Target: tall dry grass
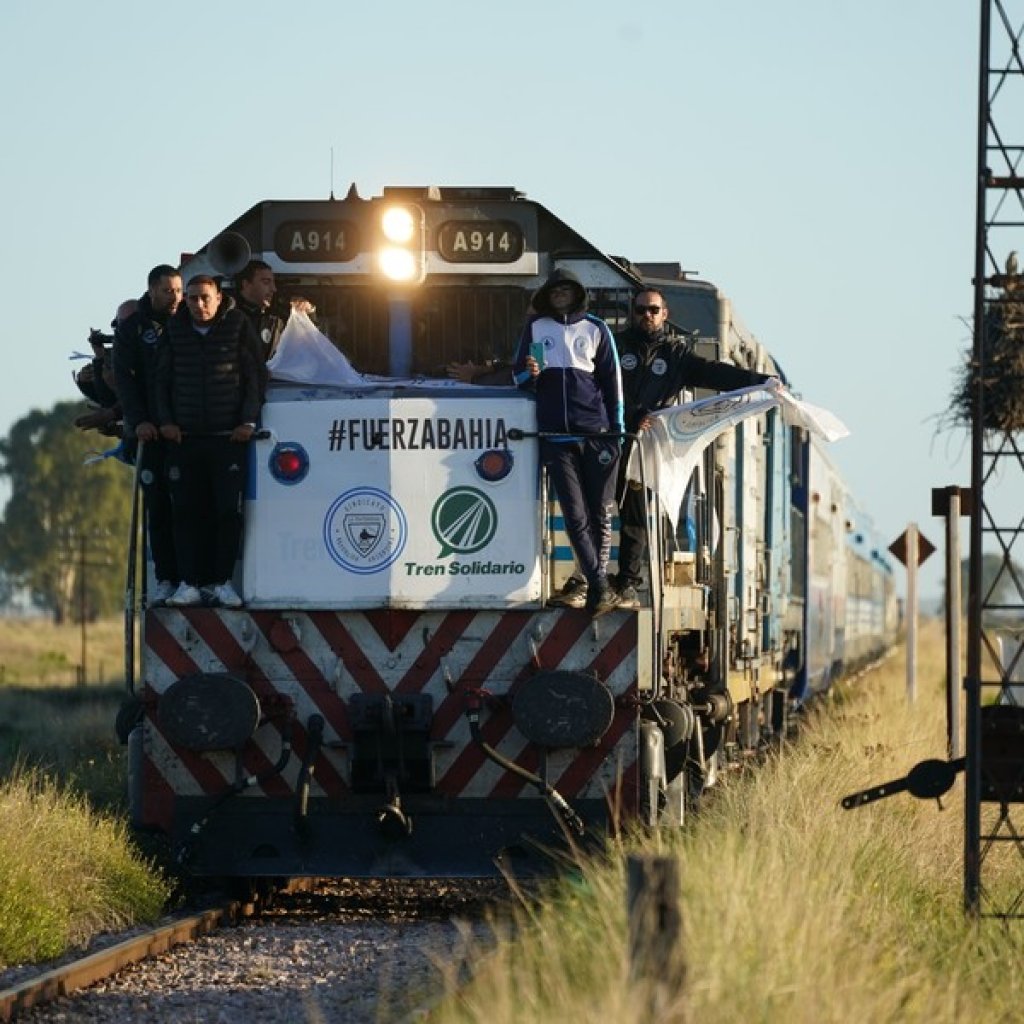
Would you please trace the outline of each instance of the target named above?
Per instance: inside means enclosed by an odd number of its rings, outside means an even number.
[[[93,811],[84,799],[58,787],[40,775],[29,772],[15,775],[0,786],[0,915],[0,967],[47,959],[84,945],[98,933],[158,918],[171,892],[167,881],[131,845],[124,822]]]
[[[755,771],[731,780],[684,833],[638,838],[610,850],[605,860],[584,866],[579,881],[560,883],[549,901],[527,911],[517,939],[501,944],[470,988],[432,1015],[435,1021],[507,1022],[692,1021],[700,1024],[862,1022],[1019,1021],[1024,991],[1019,965],[1024,949],[1024,924],[967,921],[962,910],[963,782],[939,807],[904,794],[848,812],[839,807],[842,796],[903,774],[921,759],[945,756],[942,624],[928,621],[921,630],[917,702],[907,707],[903,652],[810,714],[800,739]],[[680,905],[684,933],[677,966],[686,974],[681,990],[670,992],[628,982],[624,856],[631,848],[678,857],[682,886]],[[1024,872],[1019,855],[986,866],[986,886],[1022,888]]]
[[[126,695],[123,686],[123,622],[119,618],[86,624],[86,685],[78,685],[77,665],[81,662],[81,627],[70,623],[58,625],[47,619],[0,618],[0,779],[10,774],[17,765],[29,766],[58,782],[86,794],[97,804],[110,808],[124,804],[124,749],[115,737],[114,722],[119,706]]]
[[[77,667],[82,663],[83,652],[81,625],[69,623],[57,624],[46,618],[24,618],[0,617],[0,685],[69,685],[78,681]],[[84,650],[87,683],[119,682],[124,680],[124,631],[122,618],[112,618],[86,624]]]
[[[124,750],[115,739],[114,718],[124,692],[119,684],[95,685],[99,676],[123,680],[121,620],[111,620],[87,625],[87,686],[73,685],[81,653],[81,631],[78,625],[0,618],[0,892],[0,967],[48,959],[85,944],[95,934],[159,916],[170,893],[169,883],[149,859],[140,854],[121,817],[96,808],[124,807]]]

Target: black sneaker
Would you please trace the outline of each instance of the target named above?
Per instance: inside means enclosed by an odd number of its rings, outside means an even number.
[[[597,617],[611,611],[619,605],[618,596],[615,591],[606,581],[589,591],[585,606],[588,613],[593,617]]]
[[[636,587],[625,581],[621,587],[616,588],[618,602],[618,606],[622,608],[636,609],[642,606],[641,604]]]
[[[583,608],[586,604],[588,589],[587,581],[578,576],[571,576],[565,583],[560,591],[548,599],[547,604],[550,607]]]

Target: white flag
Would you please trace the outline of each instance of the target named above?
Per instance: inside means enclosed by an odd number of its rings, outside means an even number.
[[[305,312],[293,309],[281,336],[274,354],[267,362],[267,369],[272,379],[297,383],[341,387],[365,387],[365,381],[339,349],[316,328]]]
[[[774,384],[758,385],[675,406],[650,414],[651,425],[640,434],[640,443],[631,452],[627,475],[632,480],[641,481],[641,457],[646,485],[657,494],[663,511],[675,528],[686,487],[705,450],[719,436],[743,420],[779,406],[787,423],[805,428],[832,442],[850,433],[841,422],[828,411],[796,399],[780,386]]]
[[[401,378],[359,373],[348,359],[313,323],[305,312],[293,308],[274,353],[267,363],[267,369],[272,380],[318,387],[370,390],[385,387],[399,387],[455,390],[475,387],[456,379],[419,377]]]

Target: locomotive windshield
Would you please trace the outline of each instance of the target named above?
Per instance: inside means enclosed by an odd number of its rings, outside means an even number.
[[[629,269],[607,257],[543,207],[512,189],[438,188],[387,188],[381,197],[365,200],[351,192],[345,200],[259,203],[184,263],[185,279],[202,272],[231,276],[251,258],[264,260],[274,272],[281,297],[300,295],[315,304],[317,324],[361,372],[377,374],[442,376],[448,362],[510,360],[534,291],[556,265],[578,269],[589,288],[590,308],[614,330],[627,325],[630,295],[641,282]]]

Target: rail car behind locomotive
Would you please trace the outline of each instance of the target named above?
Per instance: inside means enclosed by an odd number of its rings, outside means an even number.
[[[729,760],[781,734],[789,706],[828,684],[852,660],[868,660],[891,641],[896,617],[891,568],[817,443],[773,412],[744,422],[708,448],[688,490],[679,530],[667,530],[652,512],[649,578],[641,606],[592,619],[583,611],[544,606],[572,569],[572,556],[538,462],[533,399],[515,388],[457,385],[443,376],[447,361],[510,359],[531,295],[556,266],[571,269],[587,285],[591,308],[615,329],[625,325],[633,292],[647,282],[666,291],[675,323],[691,331],[701,353],[772,373],[782,370],[737,320],[719,290],[670,266],[637,264],[607,256],[544,207],[510,188],[389,188],[365,201],[353,189],[345,200],[258,203],[183,262],[183,276],[236,273],[251,256],[271,265],[282,296],[301,295],[315,303],[317,324],[362,375],[346,384],[272,380],[250,457],[244,552],[235,575],[243,609],[150,607],[142,595],[140,679],[129,681],[137,704],[129,739],[133,820],[167,833],[190,871],[215,875],[478,875],[543,868],[566,836],[600,835],[628,817],[675,825]]]

